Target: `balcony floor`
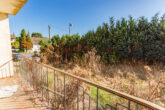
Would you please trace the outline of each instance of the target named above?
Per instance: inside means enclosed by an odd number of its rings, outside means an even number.
[[[46,106],[46,104],[45,103],[40,101],[40,98],[36,96],[36,94],[32,89],[31,91],[27,84],[23,83],[23,82],[20,77],[19,77],[16,75],[12,76],[14,77],[4,79],[0,79],[0,87],[16,85],[19,85],[19,87],[16,93],[14,93],[11,97],[5,98],[0,98],[0,110],[49,110]]]

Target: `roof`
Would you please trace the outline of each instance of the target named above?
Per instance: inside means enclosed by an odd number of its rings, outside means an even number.
[[[48,41],[50,39],[46,37],[41,38],[35,37],[31,37],[32,44],[34,45],[38,45],[40,41],[41,40]]]
[[[0,13],[11,14],[12,15],[16,15],[19,11],[24,5],[28,0],[0,0]]]
[[[15,35],[10,35],[11,40],[12,39],[15,39]]]

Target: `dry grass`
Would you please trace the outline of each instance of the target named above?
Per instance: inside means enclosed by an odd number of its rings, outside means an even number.
[[[95,54],[95,50],[91,50],[93,51],[86,53],[83,61],[80,61],[75,57],[73,61],[62,66],[65,71],[69,71],[68,72],[81,77],[88,79],[104,86],[118,90],[144,99],[150,101],[159,105],[165,107],[165,67],[162,63],[158,63],[151,65],[150,66],[145,64],[140,61],[135,63],[128,62],[124,62],[120,64],[118,64],[106,65],[101,62],[100,61],[100,57],[96,55]],[[47,58],[43,60],[48,64],[51,58],[49,58],[47,63]],[[59,62],[58,58],[55,60]],[[54,64],[50,63],[53,65],[57,65],[58,64]]]
[[[65,68],[66,70],[67,71],[81,77],[86,78],[97,83],[105,86],[111,88],[139,97],[157,104],[161,106],[165,107],[165,67],[161,64],[157,64],[150,66],[146,65],[142,63],[134,64],[129,63],[129,64],[126,63],[122,64],[104,65],[99,61],[99,57],[94,54],[94,52],[90,52],[85,55],[85,57],[84,61],[76,65],[71,69],[69,68]]]

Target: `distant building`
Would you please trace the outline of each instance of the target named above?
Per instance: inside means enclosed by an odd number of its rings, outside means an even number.
[[[31,37],[32,44],[33,46],[31,50],[31,52],[36,52],[34,51],[39,52],[40,52],[40,45],[39,44],[40,40],[47,41],[50,39],[45,37],[41,38],[35,37]]]
[[[16,39],[15,35],[10,35],[11,40],[11,44],[12,43],[16,41]]]

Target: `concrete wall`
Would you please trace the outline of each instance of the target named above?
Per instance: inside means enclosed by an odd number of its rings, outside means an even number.
[[[12,61],[7,64],[6,65],[6,66],[1,67],[4,64],[10,60],[12,59],[11,43],[10,38],[10,32],[9,23],[8,14],[4,14],[0,13],[0,65],[1,69],[0,67],[0,78],[3,77],[7,77],[11,75],[13,75],[13,65]]]

